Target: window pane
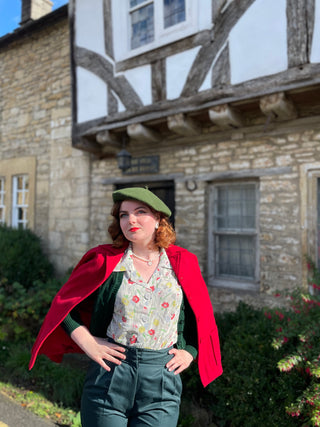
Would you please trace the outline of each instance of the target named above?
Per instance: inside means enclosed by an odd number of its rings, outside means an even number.
[[[169,27],[177,24],[186,20],[185,5],[185,0],[165,0],[163,1],[164,7],[164,28],[168,28]]]
[[[137,48],[153,41],[154,39],[154,8],[152,3],[131,13],[131,49]]]
[[[254,185],[232,186],[229,187],[225,186],[217,187],[216,225],[217,230],[226,229],[254,229],[255,227],[256,210],[255,189]]]
[[[17,197],[16,204],[18,205],[22,205],[23,203],[23,192],[17,192]]]
[[[23,187],[24,181],[23,176],[19,176],[18,178],[17,176],[17,189],[19,190],[23,189]]]
[[[23,210],[23,208],[18,208],[18,220],[21,221],[24,219]]]
[[[26,175],[22,178],[24,178],[24,189],[28,190],[29,188],[29,177],[30,176]]]
[[[29,205],[29,191],[26,191],[24,194],[24,205],[28,205],[27,206]]]
[[[255,253],[254,243],[256,238],[247,236],[217,236],[216,241],[216,251],[217,255],[216,260],[216,268],[217,276],[235,276],[253,279],[254,277]]]

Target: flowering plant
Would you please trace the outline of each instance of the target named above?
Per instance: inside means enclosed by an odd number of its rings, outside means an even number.
[[[312,261],[308,259],[309,278],[308,279],[310,292],[304,292],[300,289],[293,292],[289,297],[290,308],[285,310],[274,309],[264,314],[273,321],[275,328],[274,338],[272,342],[273,348],[283,351],[283,356],[277,364],[280,371],[288,374],[295,369],[303,379],[305,386],[301,391],[299,398],[286,407],[286,412],[293,417],[299,417],[303,422],[302,426],[320,426],[320,308],[320,276],[319,272]]]

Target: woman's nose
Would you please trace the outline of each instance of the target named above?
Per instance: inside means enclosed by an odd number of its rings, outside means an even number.
[[[131,223],[135,223],[136,219],[135,215],[133,214],[129,214],[129,222]]]

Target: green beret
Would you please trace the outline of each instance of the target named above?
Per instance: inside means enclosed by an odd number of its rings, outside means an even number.
[[[149,206],[155,210],[169,217],[171,216],[171,211],[166,204],[153,193],[149,190],[145,188],[135,187],[126,188],[114,191],[112,194],[113,200],[114,202],[126,200],[135,200],[140,201]]]

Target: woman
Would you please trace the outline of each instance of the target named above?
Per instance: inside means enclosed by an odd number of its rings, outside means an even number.
[[[208,292],[200,271],[196,257],[186,250],[174,245],[175,233],[168,220],[171,214],[170,209],[147,188],[127,188],[113,192],[113,222],[108,229],[114,244],[98,246],[85,254],[55,298],[43,324],[33,348],[30,364],[31,369],[38,354],[43,353],[58,363],[66,352],[85,352],[91,360],[84,387],[81,408],[82,427],[159,426],[168,427],[177,425],[182,387],[179,374],[189,367],[193,360],[197,359],[201,381],[205,386],[222,373],[218,333]]]

